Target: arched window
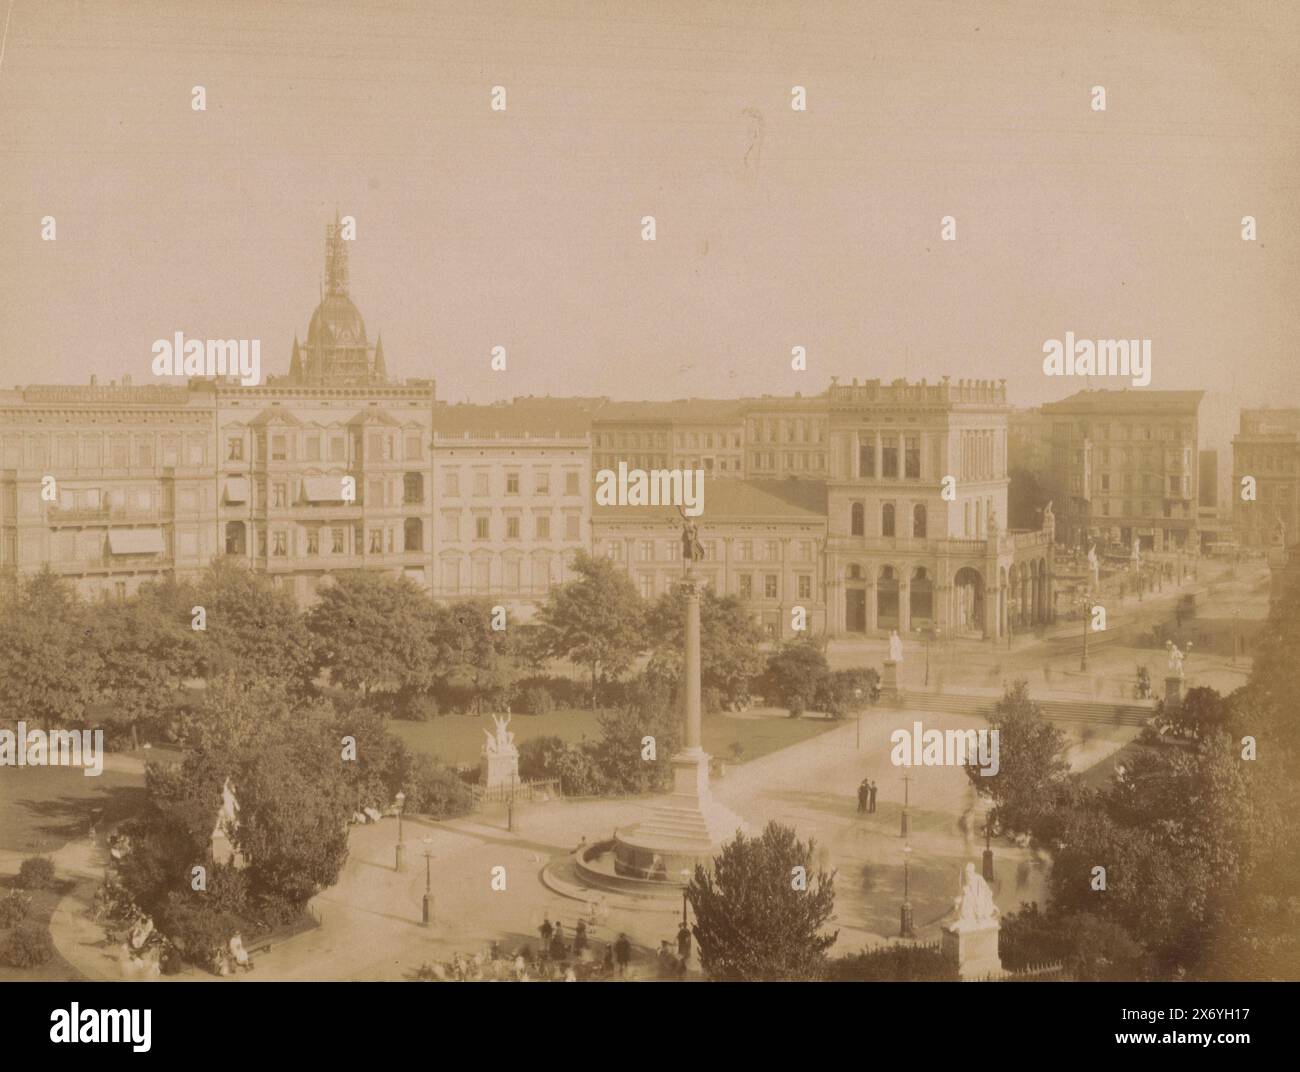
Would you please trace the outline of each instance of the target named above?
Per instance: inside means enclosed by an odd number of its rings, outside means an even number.
[[[914,505],[913,516],[912,536],[918,538],[925,538],[927,534],[927,514],[926,507],[922,504]]]
[[[891,537],[895,536],[895,506],[891,503],[885,503],[882,508],[882,536]]]
[[[856,536],[863,536],[865,533],[865,516],[864,505],[860,502],[853,502],[851,509],[851,535]]]
[[[913,572],[909,587],[910,599],[910,619],[912,623],[918,625],[923,622],[931,622],[933,618],[933,583],[925,567],[917,567]]]
[[[883,566],[879,571],[877,583],[877,627],[883,629],[896,628],[899,624],[899,600],[900,588],[898,576],[891,566]]]

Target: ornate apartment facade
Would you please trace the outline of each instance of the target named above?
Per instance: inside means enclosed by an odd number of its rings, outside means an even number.
[[[1233,440],[1233,499],[1234,527],[1241,546],[1258,549],[1280,544],[1294,544],[1300,537],[1300,409],[1259,408],[1241,410],[1240,430]],[[1242,482],[1245,477],[1254,477],[1255,499],[1242,499]]]

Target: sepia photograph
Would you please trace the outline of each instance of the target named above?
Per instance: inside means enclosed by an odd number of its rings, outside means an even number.
[[[45,1054],[188,1053],[209,1009],[270,1032],[296,1000],[320,1026],[282,1053],[332,1052],[327,1022],[352,1007],[403,1019],[478,1007],[476,983],[582,983],[592,1017],[676,1023],[690,1007],[672,987],[617,991],[619,983],[776,983],[743,991],[788,1016],[873,1014],[923,1031],[963,1009],[980,1024],[1010,1005],[1079,1052],[1247,1046],[1281,1030],[1300,970],[1300,303],[1300,8],[1286,0],[607,0],[224,0],[0,0],[0,996],[27,1003],[20,1033]],[[743,1005],[709,1025],[745,1035]],[[553,1024],[578,1008],[530,998]]]

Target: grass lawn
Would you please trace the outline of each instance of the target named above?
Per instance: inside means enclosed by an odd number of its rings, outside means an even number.
[[[145,799],[143,774],[123,773],[106,769],[99,776],[87,777],[79,767],[5,767],[0,770],[0,848],[23,853],[46,853],[56,850],[72,839],[86,836],[92,809],[103,809],[101,826],[127,819],[141,807]]]
[[[712,755],[733,763],[732,746],[738,741],[743,747],[742,762],[762,756],[807,739],[836,725],[833,721],[817,715],[791,720],[782,709],[754,708],[739,716],[718,713],[705,716],[703,724],[703,747]],[[490,716],[445,715],[426,722],[391,720],[388,728],[412,749],[428,753],[449,764],[471,766],[479,762],[485,730],[494,730]],[[596,714],[588,709],[564,709],[545,715],[515,715],[509,725],[517,744],[540,736],[558,736],[569,742],[578,743],[584,736],[594,741],[599,734]]]

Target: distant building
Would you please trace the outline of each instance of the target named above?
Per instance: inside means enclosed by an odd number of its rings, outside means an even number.
[[[720,480],[706,482],[704,513],[698,519],[698,534],[706,555],[693,569],[702,582],[720,595],[734,595],[743,600],[768,636],[781,639],[795,635],[791,628],[793,607],[804,607],[807,634],[822,632],[825,626],[826,589],[821,550],[826,536],[826,484],[812,481],[754,481]],[[673,507],[596,506],[591,517],[593,553],[608,557],[627,573],[642,596],[651,600],[669,591],[683,577],[682,518]]]
[[[1007,496],[1007,411],[1005,383],[971,380],[952,383],[946,377],[939,383],[873,380],[832,386],[828,393],[830,419],[827,546],[828,604],[832,633],[886,635],[892,630],[992,639],[1051,619],[1053,607],[1051,530],[1009,533],[1005,525]]]
[[[526,612],[554,586],[570,579],[574,552],[590,547],[591,475],[590,399],[519,399],[510,404],[437,406],[434,411],[433,486],[437,507],[435,595],[444,600],[482,596]]]
[[[1044,404],[1042,412],[1052,423],[1051,492],[1059,496],[1055,502],[1058,539],[1080,549],[1091,540],[1130,547],[1135,539],[1144,550],[1161,551],[1198,547],[1196,502],[1199,494],[1198,410],[1203,391],[1124,390],[1085,390],[1059,402]]]
[[[1240,432],[1233,438],[1233,519],[1238,541],[1244,547],[1262,549],[1283,542],[1288,546],[1300,540],[1300,516],[1297,512],[1300,501],[1300,409],[1255,408],[1240,411]],[[1255,499],[1242,498],[1243,480],[1253,477]]]
[[[702,469],[709,479],[740,478],[744,475],[743,425],[739,400],[684,399],[671,402],[606,402],[592,417],[593,450],[592,469],[616,471],[621,461],[631,469]]]

